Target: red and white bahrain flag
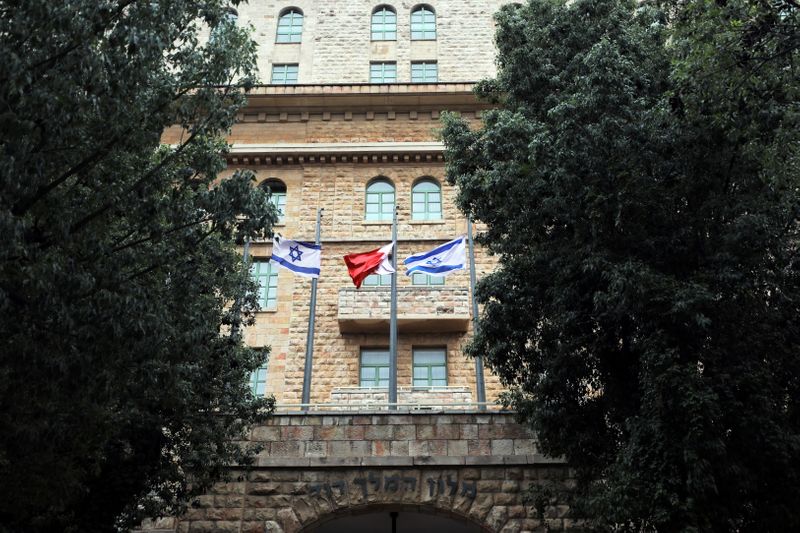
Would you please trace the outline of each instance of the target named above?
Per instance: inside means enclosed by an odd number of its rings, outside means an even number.
[[[391,264],[391,256],[393,243],[368,252],[349,254],[343,257],[348,269],[349,273],[356,287],[360,288],[362,282],[368,275],[373,274],[381,275],[394,273],[395,271]]]

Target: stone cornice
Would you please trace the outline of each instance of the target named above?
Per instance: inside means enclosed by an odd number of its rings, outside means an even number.
[[[249,91],[246,113],[261,112],[273,112],[277,109],[303,109],[311,112],[315,110],[340,111],[356,108],[377,111],[412,109],[485,109],[493,106],[483,102],[479,102],[473,92],[475,82],[457,82],[453,83],[413,84],[400,83],[394,84],[346,84],[324,85],[271,85],[257,86]]]
[[[227,156],[229,162],[236,165],[257,165],[330,164],[345,163],[362,164],[407,163],[442,163],[444,145],[437,141],[425,142],[373,142],[351,143],[245,144],[234,144]]]

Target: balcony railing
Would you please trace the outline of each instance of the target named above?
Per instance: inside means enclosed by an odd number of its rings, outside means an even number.
[[[397,313],[398,319],[398,330],[402,332],[467,332],[470,316],[469,291],[467,287],[403,287],[398,289]],[[390,315],[390,291],[388,287],[362,287],[361,289],[343,288],[339,290],[338,305],[338,319],[341,333],[349,333],[388,332]]]

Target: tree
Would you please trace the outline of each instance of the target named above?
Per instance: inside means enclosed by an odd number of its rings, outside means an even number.
[[[466,351],[482,355],[511,391],[505,398],[538,433],[544,453],[565,457],[576,470],[575,515],[590,517],[598,531],[788,531],[800,529],[800,363],[798,225],[800,183],[798,81],[800,10],[794,1],[692,0],[659,6],[614,0],[533,0],[525,6],[506,6],[497,15],[498,77],[478,84],[477,93],[498,107],[485,115],[483,127],[473,132],[458,116],[446,116],[444,128],[448,181],[458,186],[458,207],[486,226],[479,240],[499,257],[499,268],[480,282],[477,295],[483,306],[478,333]]]
[[[254,80],[255,47],[247,31],[232,24],[227,0],[62,0],[0,3],[0,259],[0,528],[15,531],[104,531],[127,527],[143,517],[179,512],[189,498],[220,477],[231,462],[246,461],[252,452],[236,443],[249,423],[262,416],[271,402],[254,398],[246,384],[250,372],[264,362],[265,352],[243,347],[242,330],[252,319],[256,298],[234,241],[268,235],[277,216],[247,171],[219,180],[227,147],[223,139]],[[186,132],[178,145],[158,147],[163,130],[173,124]],[[214,28],[210,39],[201,44],[204,28]]]

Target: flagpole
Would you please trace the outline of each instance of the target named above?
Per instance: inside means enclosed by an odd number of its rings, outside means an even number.
[[[312,278],[311,285],[311,295],[307,335],[305,361],[302,395],[302,411],[308,411],[310,400],[310,390],[312,370],[315,321],[315,314],[317,294],[317,278]],[[323,209],[317,209],[315,244],[320,246],[321,232],[321,217]]]
[[[397,205],[394,206],[392,229],[392,267],[394,271],[391,275],[390,328],[390,364],[388,409],[393,410],[397,410],[397,257],[398,253],[397,246]]]
[[[467,221],[469,250],[470,272],[470,290],[472,302],[473,336],[477,335],[478,329],[478,304],[475,295],[476,275],[474,249],[472,228],[471,217],[467,216]],[[483,359],[482,355],[476,355],[475,360],[476,386],[478,403],[480,410],[486,410],[486,401],[484,377]]]

